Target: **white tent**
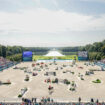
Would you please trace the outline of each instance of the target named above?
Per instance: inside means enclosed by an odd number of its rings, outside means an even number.
[[[64,55],[57,51],[50,51],[49,53],[44,56],[54,56],[52,57],[60,56],[64,56]]]

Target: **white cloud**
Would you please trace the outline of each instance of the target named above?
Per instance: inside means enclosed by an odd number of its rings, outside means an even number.
[[[101,16],[97,18],[93,16],[82,15],[82,14],[66,12],[62,10],[57,11],[53,11],[46,9],[42,8],[38,8],[40,9],[30,10],[23,10],[19,12],[21,13],[16,13],[0,12],[0,30],[7,31],[5,32],[10,31],[17,30],[21,32],[27,33],[42,32],[56,32],[73,31],[83,31],[100,30],[104,30],[105,28],[105,15],[101,15]]]
[[[83,1],[94,2],[92,1],[96,2],[105,2],[105,0],[82,0],[80,1]]]
[[[57,7],[58,7],[58,3],[57,0],[52,0],[53,4]]]
[[[35,2],[35,4],[38,4],[36,5],[40,7],[41,5],[41,1],[39,0],[31,0]]]

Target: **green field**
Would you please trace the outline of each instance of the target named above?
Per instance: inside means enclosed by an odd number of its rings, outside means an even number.
[[[37,55],[33,55],[33,61],[40,60],[49,60],[54,58],[54,57],[41,56]],[[73,59],[74,61],[74,59],[78,60],[78,56],[76,55],[65,55],[67,56],[57,57],[55,58],[57,59],[65,59],[63,60],[69,59]]]

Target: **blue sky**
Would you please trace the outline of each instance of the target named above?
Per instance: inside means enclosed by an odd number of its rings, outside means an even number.
[[[40,46],[44,47],[55,46],[77,46],[84,45],[98,41],[101,41],[105,39],[105,0],[0,0],[0,44],[8,45],[12,45],[33,46]]]

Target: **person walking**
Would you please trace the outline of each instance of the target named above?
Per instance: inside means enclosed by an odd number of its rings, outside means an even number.
[[[78,98],[79,104],[81,101],[81,97]]]

